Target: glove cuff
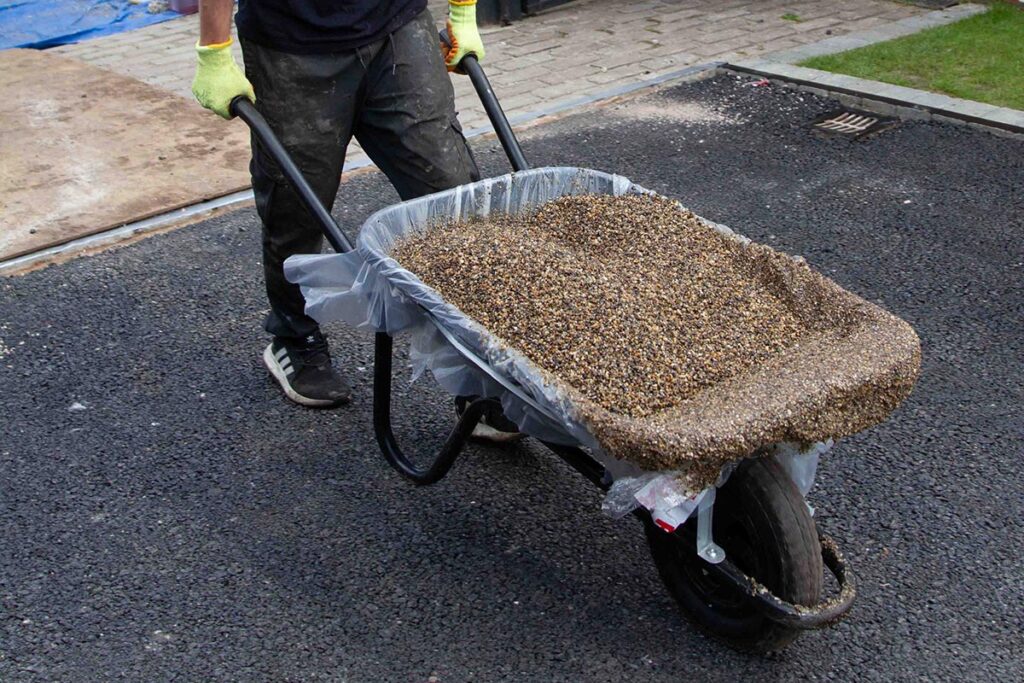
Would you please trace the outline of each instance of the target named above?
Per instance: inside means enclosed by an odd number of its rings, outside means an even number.
[[[201,45],[197,42],[195,47],[198,59],[202,63],[208,65],[219,65],[234,60],[230,47],[233,43],[233,39],[229,38],[226,42],[206,45]]]
[[[476,23],[476,0],[449,0],[449,17],[453,23]]]

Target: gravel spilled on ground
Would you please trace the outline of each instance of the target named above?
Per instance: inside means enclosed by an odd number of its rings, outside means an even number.
[[[444,223],[398,244],[392,256],[495,336],[571,387],[583,419],[609,450],[649,466],[677,466],[681,460],[699,460],[716,447],[718,454],[742,455],[771,441],[754,442],[780,430],[761,415],[760,430],[742,420],[718,425],[722,433],[693,435],[692,415],[679,415],[680,407],[704,400],[705,393],[740,375],[756,373],[798,352],[802,338],[852,329],[864,316],[863,306],[888,315],[812,272],[806,265],[769,248],[720,233],[669,199],[646,195],[565,197],[545,204],[532,214]],[[691,439],[673,439],[673,422],[685,425]],[[725,434],[732,429],[750,438]]]

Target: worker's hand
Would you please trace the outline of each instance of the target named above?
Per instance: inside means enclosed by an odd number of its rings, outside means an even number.
[[[441,47],[448,70],[453,72],[466,54],[474,54],[479,61],[483,61],[485,52],[476,23],[476,0],[449,0],[449,14],[447,22],[447,31],[451,44],[450,48],[442,43]]]
[[[230,49],[232,39],[222,43],[203,46],[197,44],[196,49],[198,61],[192,87],[192,91],[197,101],[204,107],[227,119],[233,118],[229,108],[230,103],[236,96],[243,95],[255,103],[255,96],[253,88],[235,61]]]

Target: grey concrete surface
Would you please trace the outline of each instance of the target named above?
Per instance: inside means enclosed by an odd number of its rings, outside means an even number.
[[[843,545],[860,579],[860,598],[848,620],[831,630],[808,634],[780,655],[764,658],[736,654],[696,632],[679,616],[651,565],[638,523],[604,518],[596,491],[543,450],[529,443],[507,452],[475,447],[443,483],[414,489],[383,465],[370,432],[369,339],[340,327],[330,328],[339,363],[350,370],[360,401],[334,413],[298,409],[285,401],[260,369],[262,299],[255,215],[248,209],[126,247],[0,283],[0,681],[455,681],[1020,680],[1024,672],[1024,570],[1021,388],[1024,153],[1019,142],[948,124],[912,121],[861,142],[815,136],[805,125],[835,103],[789,90],[721,76],[530,128],[523,145],[534,163],[582,165],[619,172],[755,239],[800,255],[845,286],[907,318],[922,335],[924,372],[912,397],[888,422],[843,442],[825,460],[811,498],[820,523]],[[396,384],[396,433],[417,449],[436,444],[451,418],[448,402],[427,379]],[[370,173],[344,182],[335,215],[351,230],[371,211],[397,199],[380,176]],[[478,139],[474,150],[488,174],[505,170],[500,148]]]

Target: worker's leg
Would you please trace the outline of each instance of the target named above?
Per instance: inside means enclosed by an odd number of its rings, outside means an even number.
[[[365,99],[357,120],[355,135],[372,159],[387,175],[404,200],[478,180],[479,172],[456,117],[453,87],[441,57],[436,29],[428,11],[424,11],[410,23],[395,33],[381,45],[373,45],[373,58],[369,64]],[[473,437],[503,444],[521,438],[515,426],[496,409],[489,408],[474,429]],[[458,397],[455,410],[460,414],[474,397]]]
[[[345,55],[297,55],[278,52],[243,40],[245,71],[255,90],[257,108],[266,119],[322,202],[330,210],[339,185],[346,147],[350,139],[364,71],[355,52]],[[304,314],[304,301],[297,286],[286,281],[283,272],[282,262],[292,254],[319,253],[322,243],[322,233],[272,159],[263,153],[254,137],[250,167],[257,210],[263,222],[263,264],[270,311],[265,324],[267,331],[276,336],[302,338],[317,330],[317,323]]]
[[[262,151],[254,136],[250,167],[257,210],[263,222],[263,265],[270,310],[264,326],[275,337],[262,355],[265,365],[290,399],[306,406],[335,406],[348,400],[350,388],[331,363],[328,346],[316,322],[304,313],[304,300],[298,287],[284,279],[283,261],[293,254],[320,253],[323,233],[273,160]],[[323,204],[330,210],[338,188],[346,147],[349,141],[365,74],[363,62],[356,53],[320,55],[297,55],[282,53],[243,40],[246,75],[254,86],[257,106]]]
[[[426,10],[381,43],[374,44],[372,58],[368,65],[365,98],[360,109],[354,132],[360,143],[379,168],[385,172],[402,198],[407,199],[442,190],[479,179],[479,173],[456,117],[453,88],[440,53],[438,36],[431,14]]]

